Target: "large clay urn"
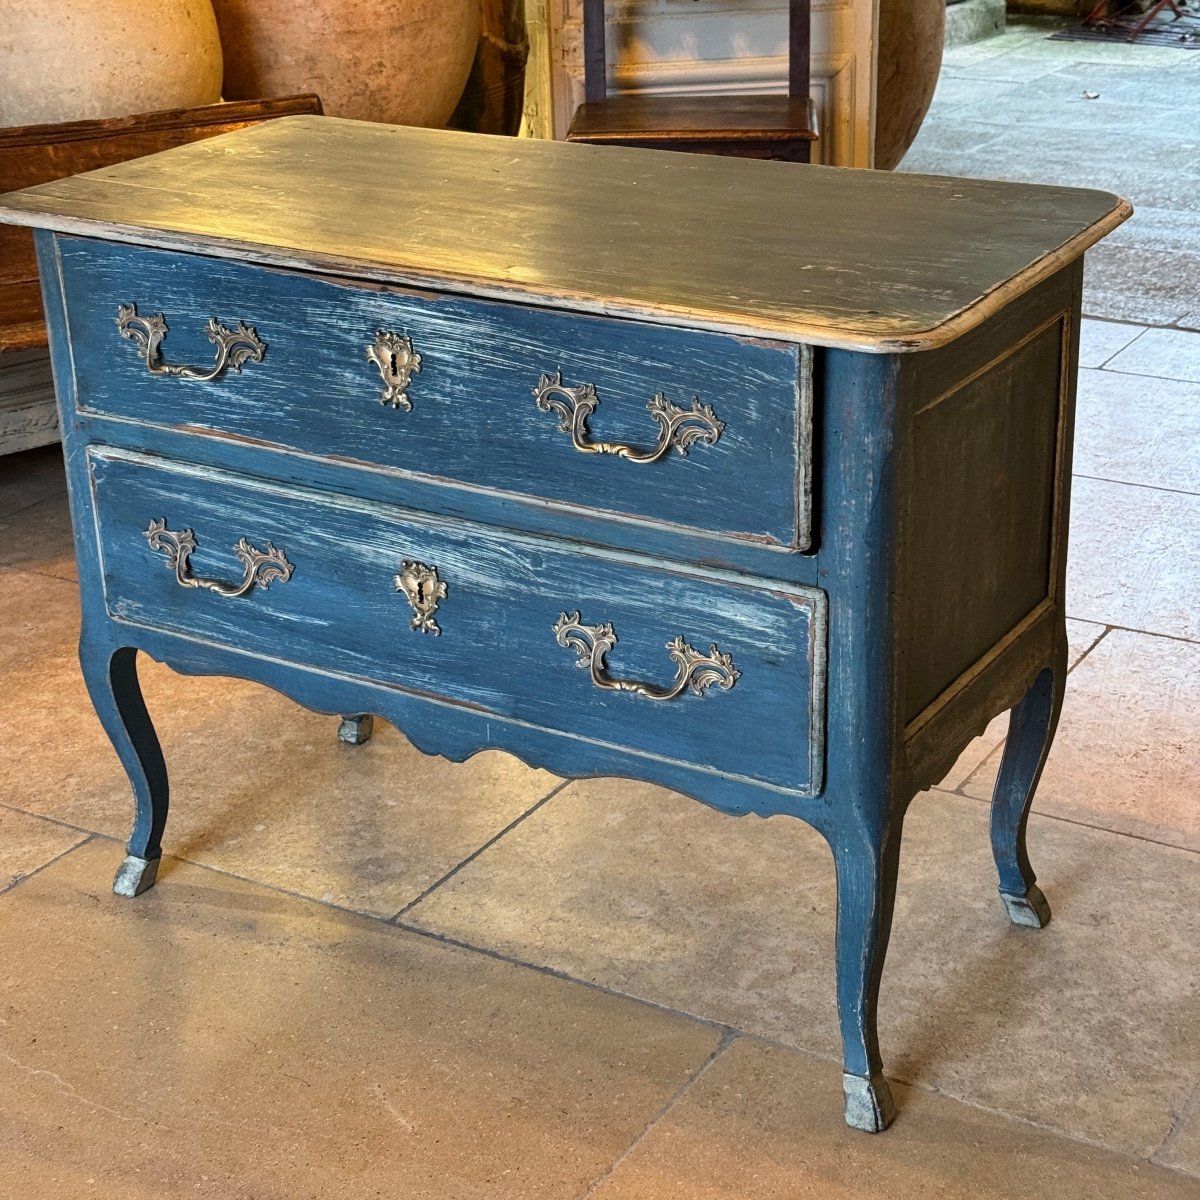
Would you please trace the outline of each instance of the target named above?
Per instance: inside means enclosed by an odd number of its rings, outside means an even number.
[[[918,132],[933,96],[940,70],[945,29],[946,0],[880,0],[879,17],[875,166],[880,169],[892,169],[899,163]]]
[[[0,0],[0,125],[7,126],[105,118],[213,103],[219,101],[222,73],[221,47],[211,0],[175,0],[158,4],[129,0]]]
[[[447,121],[460,96],[473,60],[480,27],[480,0],[214,0],[225,56],[225,99],[270,97],[312,91],[320,94],[326,114],[399,124],[439,126]]]

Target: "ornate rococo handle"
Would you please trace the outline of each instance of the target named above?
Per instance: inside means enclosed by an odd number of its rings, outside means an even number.
[[[606,675],[605,656],[619,641],[611,624],[588,626],[581,624],[580,612],[562,613],[553,628],[558,645],[575,650],[579,657],[576,666],[589,671],[593,684],[602,689],[633,693],[655,701],[667,701],[678,697],[689,687],[697,696],[713,685],[730,690],[740,676],[729,654],[721,653],[715,644],[710,646],[708,655],[701,654],[679,636],[665,645],[676,666],[676,677],[671,687],[663,688],[637,681],[615,679]]]
[[[168,331],[164,314],[160,312],[144,317],[138,315],[136,305],[119,305],[116,322],[120,335],[134,343],[149,372],[155,375],[172,376],[199,382],[210,382],[219,378],[227,369],[239,372],[247,361],[262,362],[267,345],[259,338],[255,329],[240,320],[234,330],[222,325],[213,317],[206,326],[206,334],[217,348],[217,359],[210,369],[163,362],[161,355],[161,345]]]
[[[660,427],[657,445],[645,451],[623,443],[590,440],[587,420],[599,405],[598,391],[593,384],[587,383],[571,388],[563,386],[561,370],[552,375],[543,374],[533,393],[539,410],[557,415],[559,431],[570,434],[574,448],[580,452],[615,455],[636,463],[651,463],[659,461],[673,448],[684,457],[691,445],[699,440],[715,445],[726,425],[715,416],[711,406],[701,404],[698,397],[693,398],[691,409],[681,408],[667,401],[663,392],[656,393],[647,405],[647,410]]]
[[[259,551],[243,537],[233,549],[245,568],[241,584],[231,584],[190,574],[190,556],[198,544],[191,528],[178,531],[167,530],[165,519],[152,520],[144,535],[151,549],[165,553],[168,567],[173,569],[179,587],[206,589],[228,599],[243,596],[257,586],[265,590],[275,580],[287,582],[295,569],[283,552],[268,541],[266,551]]]

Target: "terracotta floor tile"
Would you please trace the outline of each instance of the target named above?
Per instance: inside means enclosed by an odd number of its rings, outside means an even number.
[[[0,807],[0,895],[17,882],[41,868],[86,839],[86,835],[37,817]]]
[[[167,863],[156,889],[132,902],[109,896],[103,884],[113,847],[84,846],[7,894],[0,903],[0,1057],[0,1193],[43,1200],[210,1197],[216,1200],[353,1200],[381,1197],[434,1200],[465,1197],[575,1200],[617,1157],[709,1056],[719,1041],[715,1030],[618,998],[186,865]]]
[[[1196,1180],[953,1102],[944,1097],[904,1088],[898,1090],[899,1122],[887,1133],[871,1138],[844,1127],[837,1108],[841,1080],[835,1067],[787,1050],[742,1039],[727,1049],[594,1193],[596,1200],[663,1200],[669,1196],[695,1200],[864,1200],[868,1197],[936,1198],[943,1200],[1182,1200],[1196,1196]]]
[[[1081,324],[1080,368],[1099,368],[1115,354],[1139,336],[1144,330],[1144,326],[1089,319],[1084,319]]]
[[[1158,1161],[1200,1177],[1200,1084],[1198,1084],[1175,1132],[1158,1156]]]
[[[1200,641],[1200,605],[1197,600],[1200,577],[1200,496],[1087,478],[1074,479],[1066,599],[1069,614],[1076,618]]]
[[[1177,329],[1154,328],[1149,330],[1135,342],[1117,354],[1109,363],[1107,369],[1120,372],[1200,383],[1200,334]]]
[[[0,515],[0,573],[12,569],[31,571],[72,581],[77,578],[67,496],[63,491],[8,515]]]
[[[1200,443],[1200,384],[1147,378],[1105,370],[1081,370],[1075,438],[1074,473],[1109,480],[1200,493],[1200,456],[1194,450]]]
[[[1200,911],[1190,900],[1200,888],[1200,856],[1035,816],[1029,846],[1056,918],[1039,932],[1009,927],[997,897],[984,805],[937,791],[918,797],[909,813],[893,942],[883,983],[881,1035],[885,1060],[893,1076],[1134,1153],[1149,1156],[1166,1137],[1178,1106],[1200,1074],[1200,1026],[1194,1021],[1194,980],[1200,969]],[[827,1056],[839,1054],[833,979],[834,881],[831,856],[817,833],[788,818],[729,818],[662,790],[621,780],[574,783],[418,905],[408,918],[422,926]]]
[[[0,673],[15,669],[25,672],[29,678],[36,678],[41,664],[75,659],[79,625],[80,610],[78,586],[74,582],[26,571],[0,569]],[[0,702],[6,696],[15,700],[16,684],[0,678]]]
[[[1200,645],[1114,629],[1108,634],[1070,676],[1062,719],[1035,801],[1036,811],[1200,851]],[[996,750],[963,787],[967,795],[989,799],[1001,756]]]

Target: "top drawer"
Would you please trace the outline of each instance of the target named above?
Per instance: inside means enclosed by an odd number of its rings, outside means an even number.
[[[809,547],[811,388],[808,348],[695,331],[341,282],[226,260],[62,237],[58,241],[79,406],[87,410],[206,432],[578,508],[803,550]],[[166,335],[153,328],[162,313]]]

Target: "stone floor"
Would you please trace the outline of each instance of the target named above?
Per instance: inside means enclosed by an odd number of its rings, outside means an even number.
[[[1049,40],[1053,20],[1011,20],[1004,35],[947,50],[935,99],[924,125],[901,167],[908,171],[1092,187],[1119,193],[1135,202],[1136,215],[1088,255],[1086,309],[1091,316],[1143,324],[1200,329],[1200,51],[1185,48]]]
[[[883,985],[881,1038],[901,1110],[893,1130],[875,1139],[843,1127],[832,972],[833,868],[819,837],[787,818],[733,820],[656,788],[612,781],[562,782],[493,751],[459,765],[421,756],[387,726],[360,749],[337,743],[334,724],[248,683],[183,678],[148,662],[143,683],[175,775],[167,859],[156,888],[132,903],[108,892],[131,814],[127,785],[89,706],[74,660],[77,602],[60,457],[51,449],[0,460],[0,1092],[0,1198],[330,1198],[748,1200],[902,1197],[1119,1200],[1200,1196],[1200,803],[1200,333],[1153,327],[1165,309],[1103,307],[1125,284],[1124,268],[1101,266],[1109,281],[1088,293],[1100,319],[1085,324],[1070,583],[1072,673],[1061,732],[1030,823],[1030,847],[1056,919],[1040,933],[1008,926],[995,894],[985,803],[1004,730],[999,721],[909,814],[891,956]],[[910,164],[963,172],[976,152],[955,131],[987,129],[993,145],[1027,145],[1025,90],[1079,69],[1081,47],[1029,39],[1021,32],[952,54],[945,89]],[[1165,156],[1162,129],[1101,147],[1088,177],[1140,198],[1136,160]],[[1106,52],[1086,76],[1103,96],[1142,68]],[[1159,180],[1162,213],[1196,202],[1180,159],[1175,186]],[[1163,306],[1200,279],[1184,262],[1151,299]],[[1075,181],[1046,147],[1033,156],[1030,176]],[[973,116],[970,79],[996,98]]]

